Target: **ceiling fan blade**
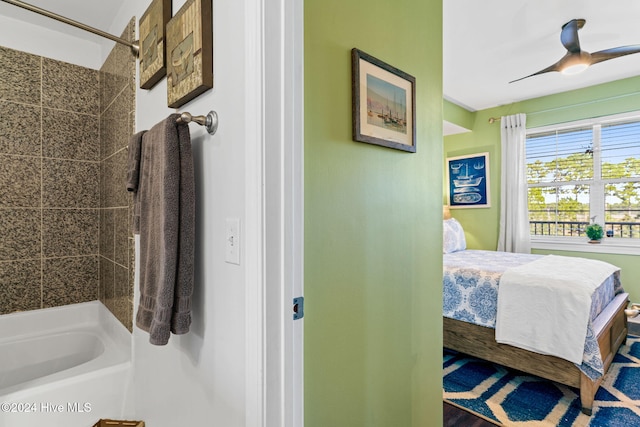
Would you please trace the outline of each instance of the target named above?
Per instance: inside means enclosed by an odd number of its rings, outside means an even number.
[[[573,19],[562,26],[561,37],[561,42],[568,52],[558,62],[544,69],[532,74],[509,82],[512,83],[534,76],[550,72],[561,72],[569,74],[576,73],[591,65],[611,59],[632,54],[640,53],[640,45],[634,45],[624,46],[602,50],[591,54],[581,50],[580,44],[578,36],[578,32],[585,24],[587,20],[581,19]]]
[[[511,81],[508,83],[513,83],[527,78],[546,73],[559,71],[559,63],[556,63],[544,69],[530,75]]]
[[[640,53],[640,45],[627,45],[629,46],[624,46],[613,48],[591,53],[591,65],[608,60],[631,54]]]
[[[586,22],[584,19],[573,19],[562,26],[561,37],[561,42],[566,49],[570,52],[575,53],[581,51],[579,39],[578,34],[578,30],[582,28]]]

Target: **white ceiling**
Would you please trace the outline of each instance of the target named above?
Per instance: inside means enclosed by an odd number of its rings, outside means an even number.
[[[586,18],[586,24],[578,33],[582,50],[593,52],[618,46],[640,44],[640,1],[636,0],[469,0],[443,0],[444,16],[443,29],[443,92],[446,99],[471,111],[476,111],[523,100],[589,86],[633,76],[640,75],[640,53],[595,64],[581,74],[568,76],[553,72],[509,84],[508,82],[531,74],[545,68],[560,59],[566,52],[560,41],[561,26],[575,18]]]
[[[23,2],[46,10],[101,30],[107,33],[119,10],[126,0],[23,0]],[[73,36],[86,39],[102,40],[97,36],[54,20],[5,2],[0,2],[0,15],[19,20]]]

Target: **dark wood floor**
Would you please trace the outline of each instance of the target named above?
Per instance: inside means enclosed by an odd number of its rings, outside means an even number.
[[[461,409],[446,402],[443,402],[444,414],[444,420],[443,427],[495,427],[496,425]]]

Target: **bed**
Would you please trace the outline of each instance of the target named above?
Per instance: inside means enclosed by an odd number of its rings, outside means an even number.
[[[619,347],[625,343],[627,334],[627,320],[624,311],[628,303],[628,295],[621,286],[618,271],[609,276],[599,284],[593,293],[588,311],[588,326],[583,348],[581,363],[575,363],[556,356],[536,352],[496,342],[497,299],[500,280],[505,271],[535,262],[545,256],[539,255],[467,250],[462,229],[457,221],[445,220],[443,267],[443,347],[564,384],[579,389],[583,414],[591,415],[594,396]],[[567,332],[559,322],[554,332]],[[522,304],[524,310],[529,304]]]

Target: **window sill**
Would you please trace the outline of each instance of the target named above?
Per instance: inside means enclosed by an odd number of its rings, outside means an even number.
[[[640,255],[640,239],[604,238],[600,244],[590,244],[586,237],[569,237],[539,236],[531,236],[531,249],[551,250],[598,253],[633,255]]]

